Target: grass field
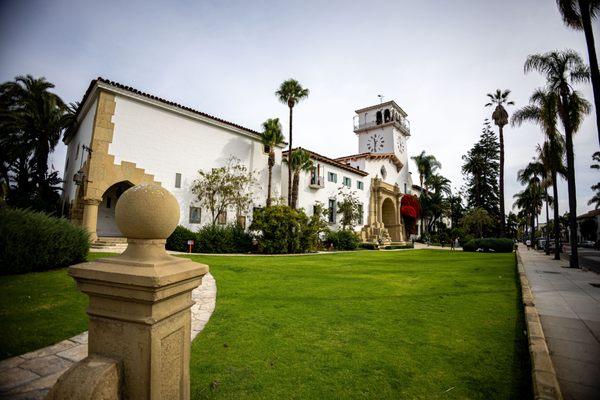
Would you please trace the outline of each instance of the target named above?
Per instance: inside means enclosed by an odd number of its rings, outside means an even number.
[[[528,355],[515,275],[514,255],[470,253],[428,250],[380,252],[367,251],[339,254],[285,257],[251,257],[193,256],[193,260],[208,263],[217,281],[217,306],[211,319],[192,345],[191,376],[192,398],[311,399],[363,398],[380,399],[414,398],[429,399],[502,399],[530,397]],[[16,355],[57,342],[87,329],[86,298],[76,290],[74,282],[64,270],[0,277],[0,325],[3,333],[0,348],[0,358]]]
[[[361,398],[382,399],[412,398],[431,399],[522,399],[530,397],[527,344],[519,305],[513,254],[487,254],[424,250],[395,252],[364,252],[298,257],[192,257],[210,265],[218,287],[216,310],[206,328],[193,343],[191,369],[193,398],[314,399]]]
[[[1,333],[0,348],[0,359],[18,355],[47,346],[87,330],[87,316],[85,312],[87,305],[87,297],[76,289],[75,281],[67,273],[67,268],[50,271],[6,276],[0,276],[0,329]],[[87,260],[92,260],[101,256],[106,256],[107,253],[90,253]]]

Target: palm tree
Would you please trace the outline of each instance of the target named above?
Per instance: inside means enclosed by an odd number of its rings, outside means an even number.
[[[514,195],[515,201],[512,207],[516,207],[523,211],[525,217],[529,218],[530,224],[530,238],[533,244],[534,243],[535,237],[535,221],[537,216],[540,212],[542,205],[543,194],[542,193],[540,184],[533,181],[531,181],[524,190]]]
[[[566,172],[564,165],[564,139],[557,129],[558,118],[557,114],[558,110],[558,97],[555,92],[545,89],[537,89],[530,98],[530,104],[516,111],[513,116],[510,124],[520,126],[523,122],[528,121],[532,122],[540,126],[545,135],[545,141],[540,153],[540,159],[550,172],[551,180],[551,184],[553,188],[553,199],[558,200],[558,174],[565,176]],[[555,242],[554,255],[555,260],[560,260],[560,224],[554,223],[554,238]],[[560,218],[558,201],[553,201],[553,218],[555,222]]]
[[[293,152],[291,156],[288,154],[289,159],[291,159],[291,169],[288,164],[288,168],[293,171],[293,179],[291,192],[292,194],[291,202],[291,206],[294,210],[297,205],[298,196],[299,188],[299,179],[301,171],[309,172],[313,167],[313,163],[310,158],[310,154],[305,150],[300,148]]]
[[[566,25],[577,30],[583,30],[585,36],[591,70],[591,78],[593,90],[595,107],[598,139],[600,144],[600,72],[595,47],[592,25],[592,20],[596,18],[600,12],[600,0],[556,0],[560,12]]]
[[[262,124],[263,130],[261,137],[262,143],[268,150],[268,191],[266,205],[270,206],[272,201],[271,197],[272,183],[272,170],[275,163],[275,147],[280,144],[284,143],[284,137],[281,130],[281,125],[278,118],[268,119]]]
[[[600,208],[600,182],[591,186],[591,189],[596,192],[592,198],[588,201],[588,205],[594,204],[596,209]],[[600,151],[596,151],[592,156],[594,163],[589,168],[600,170]]]
[[[419,175],[420,185],[422,191],[421,195],[424,196],[427,191],[427,185],[426,181],[437,169],[441,168],[441,163],[432,155],[426,155],[424,150],[418,155],[410,158],[415,162]],[[424,217],[423,215],[427,213],[425,209],[421,218],[421,233],[425,232],[424,231]]]
[[[569,206],[569,224],[571,232],[577,232],[576,186],[574,164],[573,135],[577,132],[584,117],[590,110],[589,103],[573,90],[571,85],[578,82],[585,82],[589,80],[589,70],[577,53],[571,50],[557,51],[541,54],[535,54],[528,56],[524,66],[525,73],[535,70],[546,76],[548,89],[556,94],[558,114],[563,124],[566,141],[567,175]],[[577,235],[571,234],[570,239],[571,251],[570,266],[577,269],[579,264],[577,246]]]
[[[503,105],[514,105],[514,101],[509,101],[508,97],[511,92],[507,89],[503,91],[498,89],[493,93],[488,93],[487,95],[490,99],[489,103],[485,104],[486,108],[495,105],[496,106],[492,115],[494,122],[499,128],[499,145],[500,149],[499,172],[499,189],[500,223],[500,235],[504,237],[505,225],[504,187],[504,149],[503,128],[508,122],[508,113]]]
[[[292,133],[293,109],[297,103],[309,95],[309,89],[303,88],[297,80],[293,79],[288,79],[281,84],[279,88],[275,93],[279,100],[283,103],[288,105],[289,109],[289,157],[292,158],[293,152],[292,144],[293,137]],[[288,205],[291,204],[292,198],[291,194],[292,180],[292,172],[290,168],[288,168]]]

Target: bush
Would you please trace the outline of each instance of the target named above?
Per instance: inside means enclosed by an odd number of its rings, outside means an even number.
[[[295,210],[290,207],[282,205],[266,207],[255,211],[250,230],[257,232],[258,249],[261,252],[269,254],[300,253],[307,252],[318,241],[317,237],[320,230],[317,222],[313,223],[302,210]]]
[[[327,248],[332,244],[336,250],[354,250],[359,247],[360,242],[360,238],[354,231],[350,230],[346,230],[342,229],[337,231],[330,231],[327,235],[325,241]]]
[[[252,238],[242,227],[237,224],[225,225],[227,226],[215,225],[208,225],[200,228],[196,236],[196,242],[194,248],[194,252],[207,253],[249,253],[252,249]]]
[[[85,261],[90,246],[88,233],[84,229],[71,225],[66,219],[53,217],[43,213],[29,210],[0,208],[0,274],[5,275],[49,270],[55,268],[60,268]]]
[[[405,243],[407,244],[399,245],[388,245],[381,248],[384,250],[405,249],[410,249],[414,248],[414,247],[413,243]]]
[[[359,244],[359,248],[367,250],[377,250],[379,249],[379,245],[377,243],[367,242],[362,242]]]
[[[192,240],[197,241],[197,234],[190,230],[182,226],[177,226],[174,232],[168,237],[166,244],[166,248],[169,250],[184,252],[187,252],[189,248],[187,242],[188,240]]]
[[[463,247],[463,251],[476,251],[480,249],[486,252],[490,252],[490,251],[502,253],[508,253],[512,252],[514,247],[514,243],[512,239],[502,238],[483,238],[481,239],[473,239],[467,242]]]

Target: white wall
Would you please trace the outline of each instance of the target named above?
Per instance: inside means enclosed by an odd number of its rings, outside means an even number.
[[[113,140],[109,147],[109,153],[115,156],[115,163],[119,164],[123,161],[133,162],[150,174],[177,198],[181,208],[180,224],[195,230],[211,221],[209,210],[203,210],[200,224],[189,224],[189,206],[195,203],[191,187],[200,169],[207,171],[215,167],[223,166],[229,157],[233,155],[246,165],[250,171],[254,171],[259,182],[254,191],[253,204],[249,205],[247,225],[249,225],[253,206],[263,206],[266,200],[267,180],[267,158],[259,139],[240,134],[231,130],[194,119],[117,94],[115,114],[112,119],[115,126]],[[276,150],[276,165],[273,169],[273,197],[280,196],[281,156],[281,148]],[[182,175],[181,188],[175,188],[175,178],[177,172]],[[229,210],[228,215],[228,222],[235,222],[235,210]]]
[[[69,143],[67,149],[65,165],[66,165],[63,178],[63,199],[66,201],[72,201],[75,197],[77,187],[73,180],[74,174],[78,171],[89,156],[88,152],[83,150],[82,145],[90,147],[97,100],[94,100],[81,120],[79,128]]]

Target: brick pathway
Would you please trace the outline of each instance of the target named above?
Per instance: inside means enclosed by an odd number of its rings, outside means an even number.
[[[56,381],[72,364],[87,357],[87,348],[88,332],[78,335],[48,347],[15,357],[0,361],[0,399],[31,400],[40,400],[44,398],[50,388]],[[201,286],[192,291],[192,297],[196,304],[191,308],[192,314],[192,328],[191,335],[192,341],[205,326],[214,310],[216,297],[216,282],[209,272],[204,277]]]
[[[539,314],[550,353],[557,375],[560,387],[565,400],[578,399],[600,399],[600,276],[592,271],[564,268],[568,263],[562,260],[556,261],[542,252],[527,249],[520,244],[519,251],[534,298],[534,302]]]

